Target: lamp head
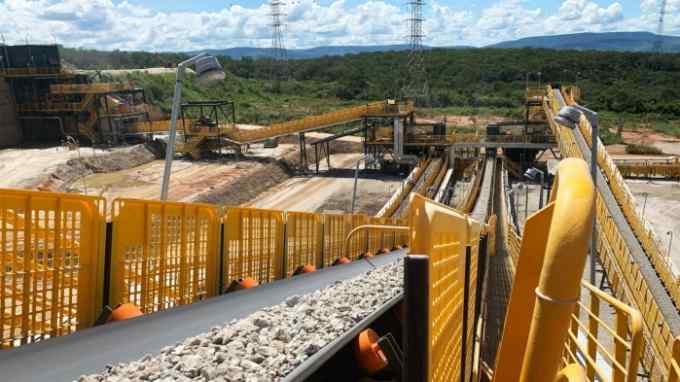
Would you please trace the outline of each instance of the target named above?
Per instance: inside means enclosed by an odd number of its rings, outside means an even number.
[[[558,116],[554,117],[555,122],[562,126],[572,129],[576,128],[580,120],[581,115],[581,111],[574,107],[570,106],[565,106],[559,111]]]
[[[536,178],[539,174],[539,170],[535,168],[528,168],[524,174],[524,178],[525,177],[531,180],[535,180]]]
[[[218,81],[224,80],[226,76],[222,67],[218,60],[213,56],[206,56],[197,60],[195,64],[197,76],[196,83],[200,86],[205,86]]]

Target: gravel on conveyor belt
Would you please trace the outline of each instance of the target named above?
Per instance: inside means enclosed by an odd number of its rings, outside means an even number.
[[[289,297],[284,303],[263,309],[243,319],[226,322],[222,327],[212,327],[210,331],[164,348],[156,355],[148,354],[139,360],[124,364],[110,365],[100,374],[80,377],[79,382],[139,382],[143,381],[170,382],[177,381],[262,382],[279,381],[304,361],[357,324],[381,306],[399,295],[403,289],[403,260],[395,262],[372,270],[354,278],[338,282],[326,288],[306,295]]]

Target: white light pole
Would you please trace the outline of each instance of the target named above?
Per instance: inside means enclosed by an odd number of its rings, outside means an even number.
[[[362,157],[364,158],[359,159],[356,163],[354,178],[354,182],[352,200],[351,209],[351,213],[354,215],[357,192],[358,176],[360,163],[363,162],[361,161],[365,162],[365,166],[367,167],[375,161],[367,157]]]
[[[160,199],[164,201],[167,200],[172,163],[175,152],[176,135],[177,121],[181,102],[182,80],[187,67],[195,64],[196,68],[197,77],[196,81],[199,85],[204,86],[214,82],[222,80],[226,77],[221,65],[215,57],[203,53],[178,64],[176,74],[176,81],[173,99],[171,117],[171,123],[166,150],[165,164],[161,188],[161,194]]]
[[[599,133],[598,132],[598,116],[596,112],[579,105],[565,106],[559,111],[558,116],[554,118],[555,122],[573,130],[578,128],[581,116],[584,116],[589,122],[591,126],[591,157],[590,166],[592,179],[595,190],[595,199],[597,195],[597,158]],[[597,244],[596,214],[593,214],[590,259],[590,283],[595,285],[595,270],[596,262],[595,255]]]
[[[641,216],[644,220],[645,211],[647,202],[648,194],[649,196],[648,192],[644,192],[643,194],[644,196],[644,200],[641,215]]]

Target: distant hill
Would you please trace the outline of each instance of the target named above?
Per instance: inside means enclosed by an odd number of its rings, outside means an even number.
[[[588,50],[627,51],[640,52],[649,52],[653,50],[654,43],[658,39],[658,35],[648,32],[608,32],[606,33],[583,33],[547,36],[541,36],[524,38],[512,41],[508,41],[495,44],[488,46],[494,48],[536,48],[559,49]],[[663,42],[662,46],[663,52],[680,52],[680,37],[668,36],[661,36]]]
[[[374,45],[370,46],[325,46],[306,49],[289,49],[287,52],[289,59],[311,59],[326,56],[335,56],[364,53],[394,51],[403,51],[409,49],[409,45]],[[236,47],[234,48],[212,50],[205,51],[213,55],[229,57],[235,59],[240,59],[243,57],[262,58],[271,56],[271,50],[267,48]]]

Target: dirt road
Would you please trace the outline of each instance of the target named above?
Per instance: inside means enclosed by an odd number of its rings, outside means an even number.
[[[668,247],[671,243],[670,254],[676,270],[680,269],[680,183],[667,181],[626,180],[626,182],[635,196],[637,210],[642,214],[644,209],[644,218],[651,223],[659,241],[659,246],[662,250],[664,254],[668,254]]]
[[[324,176],[322,177],[296,177],[284,182],[247,205],[251,207],[285,210],[315,212],[325,210],[333,210],[350,211],[354,179],[349,176],[340,177]],[[389,178],[377,179],[360,179],[358,183],[358,197],[357,212],[374,213],[386,202],[399,184],[399,178]],[[362,154],[353,153],[351,154],[336,154],[331,157],[331,164],[333,168],[352,169]]]

